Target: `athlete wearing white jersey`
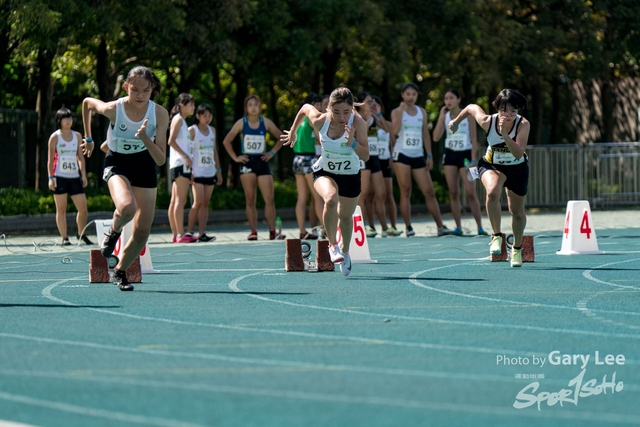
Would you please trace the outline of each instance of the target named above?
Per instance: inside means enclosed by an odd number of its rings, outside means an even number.
[[[216,147],[216,129],[209,125],[212,119],[212,108],[207,104],[200,104],[197,109],[195,115],[195,124],[188,129],[194,145],[193,162],[193,180],[192,184],[193,202],[188,218],[188,234],[193,235],[196,219],[199,224],[199,230],[198,241],[207,242],[214,240],[216,236],[210,236],[206,234],[209,210],[209,203],[215,184],[221,185],[222,181],[222,176],[219,157]]]
[[[122,291],[132,291],[133,287],[126,277],[126,270],[139,255],[147,242],[154,216],[157,188],[157,176],[156,167],[166,162],[166,138],[168,123],[168,114],[166,110],[149,99],[160,89],[160,82],[152,71],[141,65],[130,70],[123,86],[128,95],[118,100],[106,103],[96,98],[84,98],[82,112],[85,136],[85,141],[92,141],[92,110],[109,118],[112,129],[112,138],[108,141],[109,151],[105,157],[103,179],[107,182],[115,207],[112,224],[101,245],[102,254],[107,258],[112,255],[123,227],[133,219],[132,236],[122,251],[114,271],[114,281]],[[89,152],[93,150],[93,142],[85,148]]]
[[[433,167],[433,158],[426,111],[421,107],[417,106],[418,88],[415,83],[406,83],[401,90],[402,102],[391,114],[392,122],[392,133],[397,136],[393,150],[393,166],[400,190],[400,208],[405,224],[407,237],[415,236],[415,232],[411,225],[411,208],[410,201],[412,186],[412,177],[418,185],[425,198],[427,208],[432,215],[436,224],[438,237],[451,233],[443,224],[440,210],[432,180],[429,172]],[[426,163],[424,156],[425,150],[427,155]]]
[[[76,221],[78,239],[83,241],[87,244],[93,244],[83,232],[86,224],[88,213],[87,203],[83,188],[87,186],[86,168],[84,158],[81,152],[80,142],[82,139],[80,133],[71,129],[74,121],[71,111],[63,106],[55,115],[55,121],[59,129],[50,136],[48,143],[48,186],[54,193],[54,199],[56,207],[56,224],[62,238],[62,245],[71,245],[67,232],[66,210],[67,206],[67,193],[71,198],[77,210]]]
[[[526,150],[530,129],[530,123],[518,113],[527,106],[526,98],[515,90],[503,89],[491,104],[498,110],[498,114],[488,115],[478,105],[472,104],[464,108],[457,117],[448,124],[449,129],[455,133],[463,119],[472,115],[486,132],[489,146],[485,155],[478,163],[478,170],[487,194],[486,205],[493,232],[490,254],[501,254],[501,209],[500,198],[503,187],[505,188],[512,217],[512,229],[514,237],[514,244],[510,262],[512,267],[520,267],[522,263],[521,245],[526,222],[526,215],[524,207],[528,184],[529,170]]]
[[[168,143],[170,150],[169,162],[172,185],[171,199],[168,210],[168,216],[172,233],[172,243],[191,243],[197,240],[191,233],[184,233],[184,208],[192,178],[192,169],[193,142],[190,136],[188,126],[185,119],[193,115],[195,107],[195,100],[193,96],[187,93],[182,93],[176,98],[174,106],[171,111],[171,122]]]
[[[360,116],[354,113],[354,98],[349,89],[343,87],[334,90],[330,95],[327,112],[322,113],[309,104],[304,105],[299,111],[290,130],[282,135],[281,140],[284,144],[294,146],[297,138],[297,130],[306,116],[319,134],[322,150],[321,155],[314,165],[314,187],[324,201],[323,221],[330,246],[329,250],[332,261],[340,264],[341,273],[348,276],[351,271],[351,260],[348,252],[353,228],[353,214],[358,203],[361,187],[360,161],[368,161],[369,153],[366,122]],[[341,247],[338,246],[336,233],[339,225],[341,232]]]
[[[454,87],[446,91],[444,95],[444,105],[441,110],[434,131],[434,140],[439,141],[445,133],[445,152],[443,156],[443,165],[450,196],[450,204],[456,227],[451,234],[456,235],[463,235],[461,224],[461,208],[459,182],[463,184],[470,208],[477,225],[478,235],[488,235],[482,227],[480,206],[476,191],[476,184],[475,179],[469,179],[469,167],[476,167],[477,144],[476,120],[470,116],[461,121],[456,132],[451,132],[445,125],[460,113],[460,94]]]

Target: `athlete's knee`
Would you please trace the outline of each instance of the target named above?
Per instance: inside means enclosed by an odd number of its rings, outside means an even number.
[[[488,202],[492,202],[499,201],[500,199],[501,193],[499,189],[497,188],[492,188],[494,189],[489,189],[486,194],[487,200]]]
[[[460,194],[459,190],[457,186],[454,187],[449,189],[450,200],[451,199],[456,200],[459,198]]]
[[[151,224],[138,224],[133,232],[133,237],[136,241],[141,242],[143,241],[146,242],[150,234],[151,230]]]
[[[339,201],[339,197],[337,193],[335,193],[323,199],[326,207],[329,209],[337,209]]]
[[[137,210],[137,205],[135,201],[136,200],[132,200],[128,202],[119,207],[118,211],[119,213],[122,218],[128,221],[132,219],[135,215]]]

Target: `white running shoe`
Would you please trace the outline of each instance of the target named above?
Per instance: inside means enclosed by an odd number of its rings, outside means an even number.
[[[334,264],[343,262],[345,258],[338,245],[336,244],[334,245],[329,247],[329,252],[331,260]]]
[[[340,265],[340,271],[341,271],[343,275],[347,276],[350,274],[352,266],[350,255],[347,253],[345,254],[344,255],[344,260]]]

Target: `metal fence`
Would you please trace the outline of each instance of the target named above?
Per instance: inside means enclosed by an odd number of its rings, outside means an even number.
[[[526,206],[531,207],[565,207],[568,200],[588,200],[592,207],[602,208],[607,206],[640,205],[640,142],[628,143],[599,143],[582,146],[571,144],[537,145],[527,147],[527,153],[529,158],[530,174]],[[485,193],[483,185],[478,182],[477,189],[481,204],[485,204]],[[463,206],[467,205],[462,188]],[[506,197],[502,196],[503,205],[506,205]]]

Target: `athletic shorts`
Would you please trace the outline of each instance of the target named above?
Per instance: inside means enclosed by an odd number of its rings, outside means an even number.
[[[361,173],[359,170],[357,174],[349,175],[339,175],[328,172],[321,168],[318,172],[313,172],[313,179],[314,183],[319,177],[327,177],[332,179],[336,184],[338,188],[338,193],[340,197],[355,198],[359,196],[361,192]]]
[[[268,175],[272,175],[269,167],[268,162],[262,160],[260,155],[255,156],[249,156],[249,161],[244,164],[240,164],[240,174],[244,174],[253,173],[259,176]]]
[[[142,188],[157,188],[157,174],[155,162],[147,150],[132,154],[122,154],[109,150],[104,160],[103,180],[106,182],[114,175],[119,175],[127,178],[132,186]]]
[[[391,178],[392,176],[392,169],[390,163],[390,159],[381,159],[379,160],[382,173],[384,178]]]
[[[372,174],[373,173],[379,172],[381,171],[381,167],[379,158],[376,154],[376,156],[370,156],[368,160],[365,163],[365,169],[370,170]]]
[[[416,157],[409,157],[397,151],[394,151],[394,162],[404,164],[410,166],[412,170],[417,169],[426,168],[426,162],[424,156]]]
[[[192,172],[185,172],[185,167],[184,165],[180,165],[170,169],[170,172],[172,181],[174,181],[179,177],[183,177],[187,179],[187,180],[191,180],[192,176]]]
[[[464,161],[466,158],[469,162],[472,159],[471,154],[471,150],[456,151],[449,149],[445,149],[445,153],[443,155],[443,166],[455,166],[458,168],[464,168]]]
[[[217,180],[217,176],[214,175],[213,177],[195,177],[193,178],[193,182],[207,186],[207,185],[211,186],[216,184]]]
[[[478,170],[480,177],[486,172],[490,170],[498,171],[504,173],[507,178],[504,186],[517,195],[522,197],[526,195],[528,190],[529,170],[528,161],[520,164],[507,166],[503,165],[492,164],[481,158],[478,163]]]
[[[312,170],[312,166],[317,159],[315,153],[300,153],[294,155],[292,168],[294,174],[301,174],[306,175],[313,172]]]
[[[56,187],[53,194],[68,194],[71,196],[78,194],[84,194],[84,188],[83,190],[82,180],[80,177],[72,178],[56,177]]]

